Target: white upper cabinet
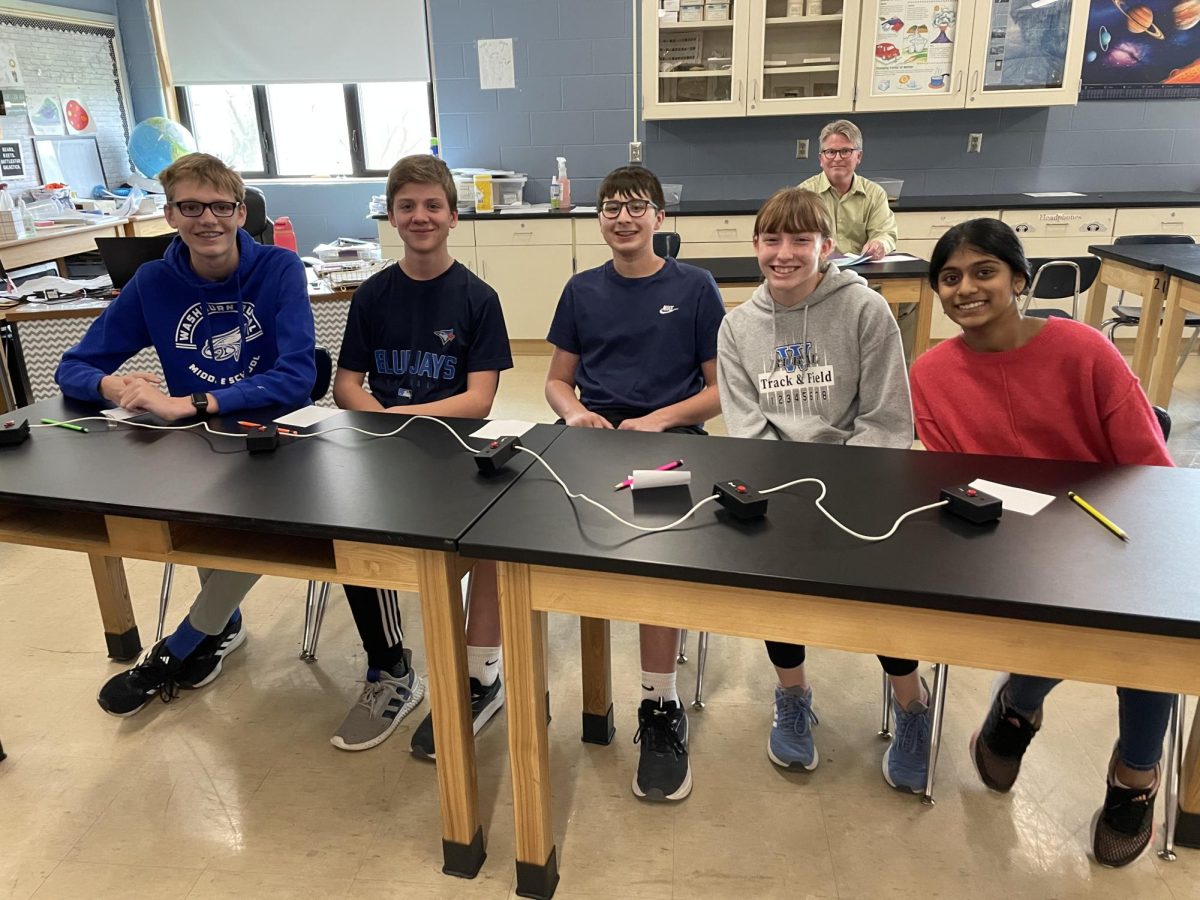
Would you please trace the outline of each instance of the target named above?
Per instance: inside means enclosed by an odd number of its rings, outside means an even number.
[[[748,69],[749,87],[748,115],[785,115],[843,111],[853,104],[855,64],[860,5],[856,0],[753,0],[750,13]]]

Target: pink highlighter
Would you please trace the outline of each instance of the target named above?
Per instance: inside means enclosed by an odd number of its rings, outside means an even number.
[[[658,471],[668,471],[676,469],[684,465],[684,459],[677,459],[655,468]],[[634,481],[632,475],[614,486],[614,491],[618,491],[630,487]]]

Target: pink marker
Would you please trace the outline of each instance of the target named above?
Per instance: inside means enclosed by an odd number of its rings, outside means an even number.
[[[668,471],[676,469],[684,465],[684,459],[676,459],[656,468],[657,471]],[[621,482],[614,486],[614,491],[618,491],[632,486],[633,482],[632,474]]]

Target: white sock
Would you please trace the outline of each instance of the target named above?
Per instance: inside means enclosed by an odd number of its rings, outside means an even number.
[[[501,650],[500,646],[486,647],[467,646],[468,673],[470,677],[476,679],[483,687],[487,687],[494,683],[499,676],[501,659]]]
[[[657,703],[660,699],[667,703],[679,704],[679,699],[676,687],[676,672],[663,673],[641,672],[642,701],[650,700]]]

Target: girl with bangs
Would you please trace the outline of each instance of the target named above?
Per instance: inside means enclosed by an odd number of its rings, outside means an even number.
[[[788,188],[775,193],[757,214],[753,242],[764,281],[748,301],[726,315],[718,336],[718,378],[722,409],[730,436],[910,449],[914,431],[909,388],[899,329],[886,301],[857,273],[830,265],[834,227],[821,197],[802,188]],[[778,676],[768,754],[775,765],[814,770],[819,758],[810,726],[817,724],[803,646],[767,641],[767,650]],[[883,774],[890,786],[920,794],[925,788],[930,734],[927,688],[917,674],[917,661],[879,657],[892,685],[897,736],[883,757]]]

